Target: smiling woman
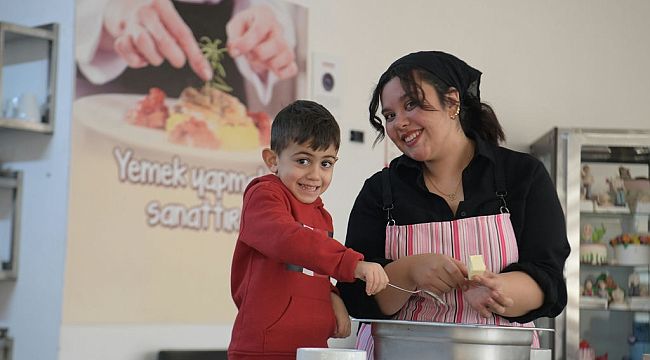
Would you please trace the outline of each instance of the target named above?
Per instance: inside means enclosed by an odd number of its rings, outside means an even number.
[[[564,263],[569,253],[563,214],[552,181],[541,163],[536,158],[498,146],[505,136],[492,108],[481,101],[479,88],[481,72],[451,54],[435,51],[424,51],[407,55],[394,62],[379,79],[369,106],[369,122],[378,132],[376,143],[387,135],[403,154],[366,181],[354,204],[349,220],[346,245],[363,254],[365,259],[383,264],[392,284],[411,291],[426,290],[441,295],[444,305],[429,297],[389,288],[372,297],[364,295],[362,283],[338,283],[341,295],[351,315],[358,318],[428,321],[450,323],[473,323],[493,325],[533,326],[531,321],[541,316],[552,317],[560,313],[566,303],[566,289],[562,274]],[[373,359],[370,324],[361,324],[356,347],[368,350],[368,358]],[[468,266],[471,256],[483,255],[487,270],[470,277]],[[381,103],[381,117],[377,115]]]

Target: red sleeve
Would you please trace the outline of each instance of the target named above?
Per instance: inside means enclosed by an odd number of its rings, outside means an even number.
[[[337,241],[320,232],[305,227],[294,219],[291,213],[289,200],[283,191],[270,186],[254,186],[247,191],[244,201],[239,239],[265,256],[280,262],[302,266],[321,274],[330,276],[340,281],[347,282],[354,282],[354,271],[358,261],[363,260],[363,255],[346,247]]]

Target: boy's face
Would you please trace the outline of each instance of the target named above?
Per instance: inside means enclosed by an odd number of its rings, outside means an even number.
[[[332,178],[334,165],[337,160],[337,151],[334,146],[330,146],[327,150],[313,150],[306,144],[300,144],[292,143],[278,155],[273,151],[269,149],[265,149],[263,153],[263,157],[270,171],[276,174],[296,198],[303,203],[309,204],[315,201],[328,187]]]

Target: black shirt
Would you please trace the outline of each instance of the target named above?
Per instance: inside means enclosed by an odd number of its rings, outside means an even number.
[[[570,252],[563,213],[554,185],[542,163],[531,155],[492,145],[473,135],[476,146],[474,157],[464,170],[462,176],[464,199],[459,205],[455,216],[443,198],[429,191],[424,184],[422,164],[403,155],[391,161],[389,168],[393,207],[391,214],[397,225],[447,221],[462,218],[499,214],[502,203],[496,195],[495,164],[499,161],[504,174],[507,194],[505,198],[518,245],[519,261],[504,268],[502,272],[519,271],[525,272],[538,283],[544,294],[543,306],[519,317],[505,319],[525,323],[540,317],[553,317],[559,314],[566,305],[567,296],[563,273],[564,263]],[[382,203],[382,180],[381,171],[366,180],[355,202],[349,218],[346,241],[347,246],[365,255],[365,260],[377,262],[385,265],[391,261],[385,258],[385,235],[387,216]],[[338,288],[351,316],[358,318],[389,318],[381,312],[375,300],[365,294],[365,284],[358,279],[355,283],[338,283]]]

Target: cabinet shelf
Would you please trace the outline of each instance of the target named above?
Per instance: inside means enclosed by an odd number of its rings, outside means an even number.
[[[12,129],[17,130],[36,132],[40,133],[51,134],[53,131],[53,126],[48,123],[26,121],[21,119],[4,118],[0,117],[0,128]]]
[[[586,217],[606,218],[627,217],[633,217],[650,216],[650,212],[637,212],[633,213],[629,212],[606,212],[608,211],[594,212],[582,211],[579,215]]]
[[[53,23],[37,27],[29,27],[0,21],[0,130],[7,129],[48,134],[53,133],[54,123],[55,88],[56,82],[58,50],[58,25]]]
[[[592,311],[615,312],[619,312],[646,313],[650,312],[650,308],[613,308],[609,307],[605,308],[593,306],[581,305],[580,308],[581,311]]]
[[[650,264],[637,264],[633,265],[621,264],[601,264],[599,265],[587,263],[582,263],[580,264],[582,267],[589,268],[597,269],[618,268],[647,268],[649,272],[650,270]]]

